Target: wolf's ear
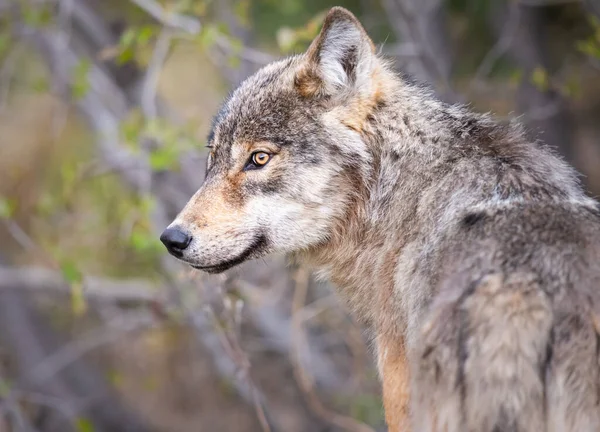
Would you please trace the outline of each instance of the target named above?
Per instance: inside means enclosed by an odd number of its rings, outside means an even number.
[[[296,85],[301,94],[308,97],[316,94],[331,95],[347,90],[368,91],[370,87],[371,73],[375,64],[376,57],[374,45],[358,20],[350,11],[340,7],[334,7],[327,13],[321,32],[312,43],[305,54],[305,63],[296,77]]]

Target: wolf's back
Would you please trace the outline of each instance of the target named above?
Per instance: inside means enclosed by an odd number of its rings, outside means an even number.
[[[510,210],[510,217],[498,213],[471,230],[489,246],[474,242],[474,249],[467,247],[461,259],[460,245],[470,241],[467,234],[447,247],[460,257],[451,262],[451,276],[443,281],[439,296],[431,306],[418,341],[419,351],[413,362],[413,416],[416,432],[457,432],[585,432],[600,431],[600,324],[598,306],[600,295],[599,219],[594,210],[557,205],[528,205],[526,210]],[[518,229],[519,237],[510,230]]]

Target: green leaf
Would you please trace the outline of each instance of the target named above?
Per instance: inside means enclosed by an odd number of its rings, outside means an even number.
[[[166,128],[162,121],[158,117],[153,119],[149,119],[146,123],[144,127],[144,134],[150,137],[155,138],[160,140],[163,136]]]
[[[139,137],[141,132],[144,125],[144,119],[140,109],[133,109],[128,115],[126,119],[121,123],[120,130],[122,138],[123,138],[128,146],[133,149],[139,149]]]
[[[241,64],[241,60],[239,56],[231,55],[233,56],[229,56],[227,62],[229,67],[235,69],[239,68]]]
[[[71,303],[73,312],[75,316],[82,316],[87,310],[87,302],[85,298],[83,287],[82,283],[75,283],[71,285]]]
[[[91,68],[91,62],[88,60],[82,60],[76,65],[75,65],[72,71],[72,77],[73,81],[72,86],[72,95],[74,99],[78,100],[82,98],[86,95],[89,90],[90,86],[89,77],[89,72]]]
[[[28,26],[33,27],[43,27],[48,25],[52,20],[52,14],[48,6],[42,5],[35,5],[22,8],[22,17],[24,21]]]
[[[579,51],[591,57],[598,59],[600,59],[600,19],[594,16],[590,16],[589,21],[591,25],[594,30],[594,34],[591,35],[588,39],[577,42],[576,47]]]
[[[156,200],[151,196],[145,196],[141,198],[140,197],[139,206],[139,211],[144,215],[150,215],[150,214],[154,209],[156,205]]]
[[[134,250],[141,253],[150,252],[155,252],[162,251],[162,247],[155,235],[145,230],[139,229],[135,229],[131,234],[130,243]]]
[[[523,71],[520,69],[515,69],[510,73],[509,80],[510,84],[514,85],[518,85],[522,82],[523,76]]]
[[[5,381],[4,379],[0,379],[0,397],[5,397],[9,395],[11,390],[11,386],[9,382]]]
[[[16,202],[13,200],[6,198],[4,198],[0,197],[0,219],[9,219],[13,216],[16,209]]]
[[[81,417],[75,420],[75,424],[74,425],[77,432],[93,432],[96,430],[95,429],[91,421],[85,418]]]
[[[35,92],[40,93],[45,93],[49,92],[50,88],[49,82],[47,78],[45,77],[38,77],[32,84],[32,88]]]
[[[134,43],[136,39],[136,34],[135,29],[131,28],[129,28],[122,34],[120,39],[119,42],[119,46],[123,49],[131,47]]]
[[[55,194],[51,193],[43,193],[39,199],[36,204],[36,211],[38,216],[46,217],[50,215],[57,210],[58,206],[58,201],[56,198]]]
[[[198,37],[198,40],[203,48],[209,48],[214,44],[218,37],[223,35],[222,31],[220,30],[219,26],[211,23],[204,26]]]
[[[170,169],[174,169],[178,166],[179,158],[179,152],[171,145],[165,145],[157,149],[152,152],[149,157],[149,162],[152,169],[156,171],[166,170]]]
[[[61,271],[66,281],[70,284],[79,284],[83,281],[83,276],[74,263],[69,260],[61,265]]]
[[[10,219],[12,213],[9,202],[4,198],[0,198],[0,219]]]
[[[4,33],[0,34],[0,56],[3,56],[8,50],[11,44],[12,40],[11,36],[9,32],[5,31]]]
[[[238,0],[234,5],[234,13],[238,19],[240,24],[244,27],[250,27],[250,0]]]
[[[116,370],[111,370],[107,372],[108,378],[108,379],[111,383],[114,386],[118,388],[122,386],[124,381],[123,375],[118,371]]]
[[[134,50],[130,47],[123,49],[116,58],[116,63],[120,65],[127,63],[133,60],[135,56],[135,54]]]
[[[146,44],[153,38],[156,33],[156,31],[155,27],[150,26],[146,25],[146,26],[141,27],[138,33],[137,34],[137,41],[135,41],[139,44]]]
[[[533,70],[531,77],[531,81],[542,93],[548,90],[550,86],[550,81],[549,76],[546,70],[543,67],[539,66]]]

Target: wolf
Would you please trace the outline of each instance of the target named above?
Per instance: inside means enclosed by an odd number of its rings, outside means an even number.
[[[269,253],[283,253],[312,267],[328,278],[373,336],[389,431],[441,432],[600,431],[600,207],[583,192],[575,171],[543,144],[529,138],[517,121],[497,122],[492,116],[440,101],[428,88],[392,71],[354,15],[338,6],[328,12],[321,31],[306,52],[269,64],[241,84],[224,103],[215,118],[208,140],[207,174],[204,183],[160,237],[170,253],[198,270],[216,274]]]

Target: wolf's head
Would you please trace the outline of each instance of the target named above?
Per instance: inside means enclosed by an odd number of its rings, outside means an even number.
[[[371,176],[373,154],[365,138],[372,112],[380,101],[385,66],[375,53],[374,45],[356,18],[346,9],[334,8],[329,11],[319,35],[304,54],[268,65],[246,80],[223,105],[216,117],[208,139],[209,153],[206,181],[160,238],[172,254],[196,268],[215,273],[223,271],[251,258],[255,258],[270,252],[291,253],[323,246],[342,230],[347,216],[359,212],[361,196],[365,193],[365,179]]]

